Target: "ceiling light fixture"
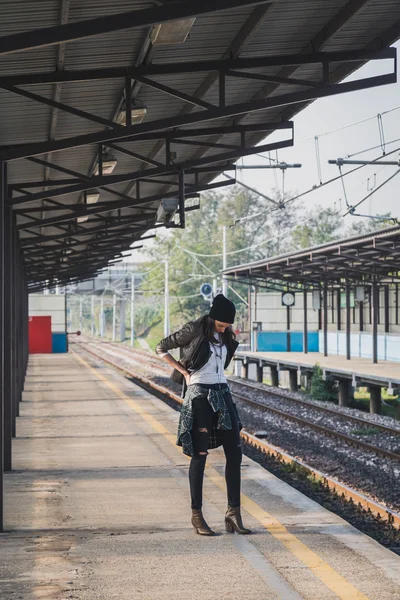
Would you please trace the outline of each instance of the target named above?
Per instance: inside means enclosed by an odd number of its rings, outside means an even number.
[[[90,189],[82,196],[82,200],[81,204],[85,206],[90,205],[97,203],[98,199],[99,199],[100,195],[99,191],[96,189]],[[88,215],[84,215],[77,217],[77,223],[82,223],[87,221],[89,217]]]
[[[131,117],[132,125],[138,124],[142,122],[147,112],[147,108],[141,100],[133,99],[132,98]],[[126,100],[124,100],[121,107],[120,111],[117,117],[116,122],[120,125],[126,126]]]
[[[104,153],[103,155],[103,159],[102,174],[104,175],[108,175],[112,173],[117,165],[117,160],[113,154],[109,153]],[[99,163],[97,162],[94,174],[95,176],[99,175]]]
[[[153,27],[150,35],[150,39],[153,45],[160,45],[184,43],[194,23],[195,18],[188,18],[186,19],[182,19],[166,22],[161,24],[153,25]]]

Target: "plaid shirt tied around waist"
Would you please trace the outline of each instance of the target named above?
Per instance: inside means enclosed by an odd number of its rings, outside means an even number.
[[[209,449],[218,447],[223,444],[219,431],[232,429],[232,421],[230,413],[227,406],[227,402],[233,403],[229,388],[217,389],[206,389],[196,384],[188,387],[181,410],[180,415],[177,437],[177,445],[182,447],[183,453],[189,456],[194,456],[193,445],[191,432],[193,427],[194,413],[193,399],[197,397],[204,397],[210,404],[214,412],[218,414],[217,426],[211,429],[209,440]]]

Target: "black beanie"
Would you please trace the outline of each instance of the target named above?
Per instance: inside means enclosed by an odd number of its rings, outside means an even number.
[[[236,310],[234,303],[228,299],[222,294],[218,294],[214,299],[211,309],[209,313],[209,317],[215,320],[227,323],[233,324],[235,318]]]

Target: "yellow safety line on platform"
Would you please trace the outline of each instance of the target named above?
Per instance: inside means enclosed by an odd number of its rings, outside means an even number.
[[[368,600],[370,599],[356,588],[297,537],[293,534],[279,521],[242,492],[241,499],[242,507],[265,527],[269,533],[291,552],[296,558],[308,567],[310,571],[342,600]],[[150,415],[106,377],[94,369],[81,357],[75,351],[70,350],[77,359],[87,368],[91,371],[132,408],[159,433],[165,436],[168,441],[174,445],[176,436],[172,434],[160,423]],[[225,479],[212,467],[207,465],[206,475],[216,486],[225,492]]]

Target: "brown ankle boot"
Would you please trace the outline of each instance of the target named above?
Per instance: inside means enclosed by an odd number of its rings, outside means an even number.
[[[192,509],[192,517],[191,521],[196,533],[200,535],[211,536],[215,535],[215,533],[208,525],[203,517],[201,509]]]
[[[229,533],[234,533],[235,530],[239,534],[250,534],[251,530],[244,527],[241,516],[240,507],[228,507],[225,517],[225,521],[226,531]]]

